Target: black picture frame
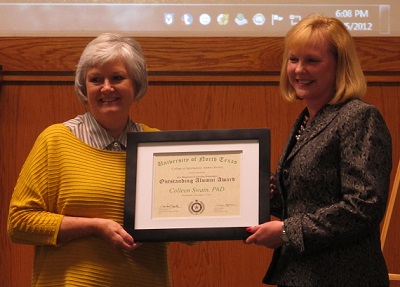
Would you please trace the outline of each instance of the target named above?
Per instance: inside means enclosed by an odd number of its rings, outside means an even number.
[[[124,211],[124,227],[134,238],[138,242],[202,241],[215,240],[245,240],[250,234],[246,231],[246,227],[263,223],[269,221],[270,211],[269,181],[270,173],[270,130],[266,128],[257,128],[253,129],[190,130],[149,132],[140,132],[128,133],[127,140],[126,175]],[[138,179],[143,178],[140,174],[140,170],[145,170],[147,176],[152,176],[153,164],[150,158],[154,148],[156,152],[166,149],[172,150],[179,155],[183,147],[195,154],[200,153],[200,149],[204,146],[219,153],[231,144],[242,149],[245,159],[248,155],[248,160],[245,160],[247,168],[243,173],[247,174],[245,181],[249,177],[259,181],[251,185],[253,190],[248,190],[246,186],[240,186],[241,199],[250,198],[256,199],[246,203],[241,210],[246,210],[253,215],[249,217],[250,221],[247,226],[239,222],[236,227],[235,218],[226,219],[230,223],[226,226],[219,224],[220,219],[223,223],[225,218],[213,217],[199,220],[199,225],[190,218],[177,218],[167,219],[166,222],[172,222],[173,227],[162,227],[157,221],[157,227],[145,226],[140,222],[142,215],[151,226],[154,221],[149,213],[152,207],[142,208],[143,205],[150,206],[148,202],[151,198],[148,193],[152,191],[151,181],[144,187],[138,187]],[[138,205],[140,196],[149,198]],[[145,154],[143,162],[141,166],[139,161],[141,154]],[[254,210],[259,211],[255,217]],[[203,226],[206,222],[211,225]],[[212,220],[217,222],[214,226]],[[194,223],[189,226],[187,222]],[[196,146],[192,151],[192,145]],[[141,152],[142,148],[147,152]]]

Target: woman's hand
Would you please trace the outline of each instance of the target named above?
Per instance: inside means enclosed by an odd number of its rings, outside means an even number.
[[[60,228],[57,240],[58,244],[81,238],[92,236],[100,237],[116,249],[120,249],[130,251],[135,249],[141,245],[140,243],[135,243],[133,237],[119,224],[113,220],[98,218],[92,218],[76,217],[64,216]]]
[[[98,236],[102,238],[116,249],[128,250],[129,251],[135,249],[139,247],[140,243],[135,243],[133,238],[121,225],[114,221],[106,219],[97,219],[98,223],[97,224],[97,228]]]
[[[270,221],[260,225],[249,227],[245,230],[253,234],[248,237],[245,241],[246,244],[253,244],[265,246],[265,247],[275,249],[280,247],[285,244],[281,238],[282,230],[282,221]]]

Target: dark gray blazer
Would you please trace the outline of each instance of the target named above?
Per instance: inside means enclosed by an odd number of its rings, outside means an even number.
[[[327,286],[342,287],[389,286],[388,271],[380,247],[380,223],[384,215],[389,190],[392,154],[391,136],[379,111],[373,106],[356,99],[352,99],[341,105],[327,105],[319,111],[297,142],[295,136],[305,114],[306,110],[297,118],[279,162],[276,177],[278,194],[274,196],[271,204],[273,211],[280,211],[279,217],[284,219],[290,243],[276,250],[268,271],[264,279],[264,283],[290,286],[315,287]]]

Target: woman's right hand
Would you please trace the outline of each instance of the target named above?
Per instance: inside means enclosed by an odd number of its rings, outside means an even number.
[[[250,233],[252,233],[245,241],[246,244],[254,244],[264,246],[268,248],[275,249],[281,247],[284,243],[281,238],[282,230],[282,221],[270,221],[260,225],[248,227],[246,230]]]
[[[109,219],[64,216],[60,228],[57,240],[59,244],[67,242],[76,239],[92,236],[100,237],[116,249],[120,249],[130,251],[135,249],[141,245],[140,243],[136,243],[133,238],[121,225],[114,221]]]
[[[135,243],[133,238],[121,225],[116,222],[112,220],[106,219],[97,219],[98,223],[97,229],[98,231],[98,236],[102,238],[116,249],[120,249],[129,251],[136,249],[141,244]]]

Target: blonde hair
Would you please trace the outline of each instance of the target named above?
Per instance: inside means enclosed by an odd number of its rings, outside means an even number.
[[[339,104],[344,102],[350,98],[362,98],[366,92],[366,81],[359,61],[354,42],[346,27],[340,20],[319,15],[313,15],[302,20],[296,25],[289,30],[285,37],[284,43],[285,45],[280,80],[280,90],[283,97],[289,101],[293,101],[297,99],[296,93],[288,79],[287,70],[287,66],[289,59],[289,51],[295,47],[300,48],[309,44],[327,43],[336,60],[336,78],[334,94],[329,104]]]

